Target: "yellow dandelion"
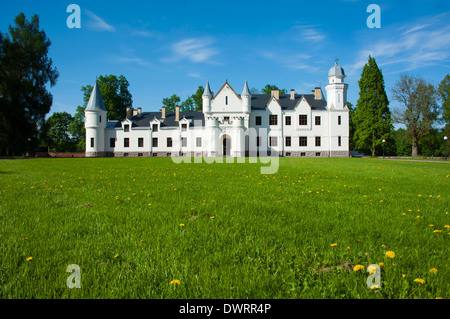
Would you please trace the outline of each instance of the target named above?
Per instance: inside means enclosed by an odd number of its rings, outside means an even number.
[[[216,217],[212,216],[211,215],[210,219],[214,219]]]
[[[138,241],[141,243],[144,241],[142,240]]]
[[[149,203],[148,206],[151,206],[153,204]]]
[[[372,274],[376,273],[376,267],[372,265],[370,265],[367,269],[367,271],[370,273],[368,274]]]
[[[405,216],[406,214],[407,213],[402,213],[402,216]]]
[[[362,265],[356,265],[355,267],[354,265],[353,271],[356,272],[360,270],[362,270],[366,268]]]
[[[434,227],[434,225],[432,224],[430,224],[429,227]]]
[[[335,247],[339,244],[336,243],[334,243],[330,245],[332,246],[330,247]]]
[[[417,278],[413,281],[421,284],[424,284],[425,282],[425,280],[418,278]]]
[[[380,268],[383,267],[384,267],[384,263],[382,262],[381,262],[378,264]]]
[[[369,289],[373,290],[378,289],[378,285],[374,285]]]
[[[409,208],[408,212],[412,212],[411,208],[410,210]]]
[[[390,258],[394,258],[395,256],[395,252],[391,251],[387,251],[385,255]]]
[[[440,198],[441,196],[442,195],[437,195],[437,198]]]
[[[32,259],[32,257],[29,257],[25,260],[27,261],[31,261]]]
[[[438,270],[436,268],[432,268],[430,271],[430,273],[436,274]]]
[[[176,279],[173,280],[169,283],[172,285],[177,284],[175,285],[180,285],[180,281]]]
[[[119,256],[117,253],[114,257],[114,258],[118,258]]]
[[[186,225],[184,224],[179,224],[180,227],[184,227]]]
[[[420,219],[422,217],[419,215],[415,217],[417,218],[415,219]]]
[[[440,233],[443,231],[441,230],[435,230],[432,232],[436,233]]]
[[[417,196],[421,197],[423,195],[420,194]]]
[[[402,274],[402,278],[406,278],[406,274]]]
[[[450,228],[450,225],[446,225],[443,227],[447,228]]]

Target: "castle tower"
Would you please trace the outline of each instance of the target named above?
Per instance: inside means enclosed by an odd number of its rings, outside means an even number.
[[[86,146],[86,157],[96,157],[105,155],[105,131],[107,119],[107,111],[102,97],[96,81],[85,111]]]
[[[245,81],[245,82],[244,88],[241,94],[242,102],[243,113],[249,114],[251,110],[250,111],[251,105],[251,95],[249,90],[247,81]]]
[[[209,81],[207,81],[202,97],[203,101],[203,112],[206,116],[206,114],[211,112],[211,106],[212,94],[209,85]]]
[[[334,66],[330,69],[328,74],[329,84],[325,86],[327,94],[328,109],[343,110],[347,103],[347,94],[348,84],[344,83],[344,79],[346,76],[343,68],[339,66],[336,59]]]

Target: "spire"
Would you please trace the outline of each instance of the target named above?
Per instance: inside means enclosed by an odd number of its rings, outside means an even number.
[[[209,82],[208,79],[204,90],[203,96],[207,96],[212,97],[212,94],[209,86]]]
[[[96,81],[92,92],[88,103],[86,109],[88,111],[99,111],[99,110],[103,111],[107,111],[102,97]]]
[[[245,83],[244,88],[241,94],[241,96],[249,96],[251,95],[249,90],[248,88],[248,84],[246,80]]]

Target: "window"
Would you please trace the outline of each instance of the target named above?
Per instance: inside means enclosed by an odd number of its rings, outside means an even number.
[[[99,123],[103,122],[102,121],[102,118],[100,114],[99,116]]]
[[[315,137],[315,145],[316,147],[320,147],[321,145],[321,137]]]
[[[272,146],[270,147],[275,146],[275,147],[277,146],[277,142],[278,138],[276,137],[269,137],[269,146]]]
[[[261,138],[259,135],[256,139],[256,141],[257,147],[261,146]]]
[[[305,136],[300,136],[299,139],[299,146],[307,146],[307,137]]]
[[[138,153],[138,157],[143,157],[143,153]]]
[[[299,115],[299,125],[307,125],[307,115]]]
[[[285,155],[286,157],[290,157],[291,156],[291,152],[286,152]]]
[[[187,131],[187,124],[182,124],[182,131]]]
[[[286,126],[290,126],[291,124],[291,116],[286,116],[285,119],[285,124]]]
[[[153,124],[152,127],[153,132],[158,132],[158,124]]]
[[[288,136],[286,137],[285,138],[285,143],[286,147],[291,147],[291,138],[292,137]]]
[[[167,157],[171,157],[171,153],[167,153],[166,155]]]
[[[138,147],[144,147],[144,138],[138,138]]]
[[[129,138],[124,138],[124,147],[128,148],[129,146]]]
[[[115,148],[115,138],[110,138],[110,146],[111,148]]]
[[[202,145],[202,138],[201,137],[197,137],[196,140],[196,145],[197,147],[201,147]]]
[[[158,157],[158,154],[156,153],[152,153],[152,157]]]
[[[338,136],[338,145],[340,148],[341,144],[341,136]]]
[[[260,126],[262,122],[262,120],[261,116],[256,116],[255,119],[255,125]]]
[[[225,122],[229,124],[230,122],[230,117],[224,117],[224,124]]]
[[[320,157],[321,155],[321,153],[320,152],[316,152],[316,157]]]
[[[338,125],[341,125],[341,116],[338,116]]]
[[[321,117],[320,116],[316,116],[315,119],[315,124],[316,126],[320,126],[321,124]]]
[[[225,104],[228,105],[228,96],[226,96],[225,99]]]
[[[157,148],[158,146],[158,138],[152,138],[152,144],[154,148]]]
[[[90,141],[90,145],[93,149],[95,143],[94,142],[94,138],[91,138]]]
[[[182,139],[182,147],[187,147],[187,139],[188,138],[184,137]]]
[[[300,156],[303,157],[307,156],[306,155],[306,153],[305,152],[301,152]]]
[[[124,153],[124,157],[128,157],[129,155],[129,153]]]
[[[274,125],[278,125],[277,122],[277,115],[270,115],[269,118],[269,123],[271,126]]]
[[[172,138],[168,137],[167,140],[167,147],[172,147]]]
[[[129,132],[129,125],[127,124],[125,125],[124,126],[124,132]]]

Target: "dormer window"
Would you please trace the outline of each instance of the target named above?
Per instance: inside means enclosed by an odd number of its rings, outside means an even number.
[[[125,124],[124,127],[124,132],[129,132],[130,126],[129,128],[129,124]]]
[[[183,124],[181,125],[182,131],[187,131],[187,124]]]
[[[158,132],[158,124],[153,124],[152,127],[153,132]]]

